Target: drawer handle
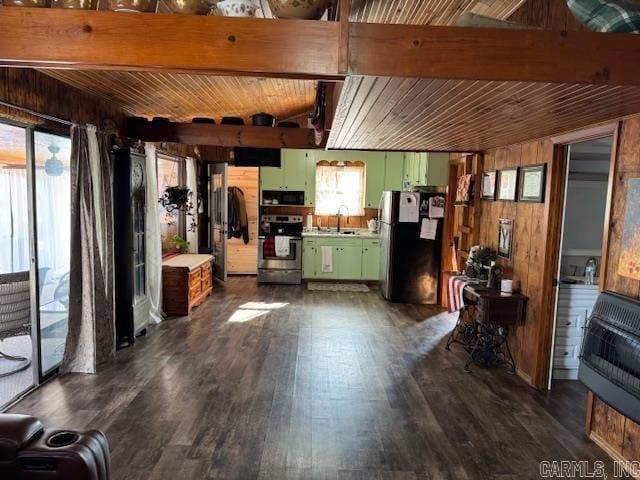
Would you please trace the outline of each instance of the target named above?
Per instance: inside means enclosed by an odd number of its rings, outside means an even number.
[[[564,354],[566,356],[570,355],[568,354],[570,353],[565,351]]]
[[[571,325],[571,322],[567,322],[566,325],[567,326]]]

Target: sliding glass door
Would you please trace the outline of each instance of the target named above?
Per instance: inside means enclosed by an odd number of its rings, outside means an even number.
[[[34,191],[35,195],[36,243],[38,271],[40,364],[42,375],[46,375],[60,365],[64,351],[68,321],[70,253],[70,154],[71,144],[69,138],[36,131],[34,135],[35,180]]]
[[[0,194],[2,198],[0,212],[0,406],[4,405],[34,385],[38,373],[32,361],[34,357],[34,349],[32,339],[32,295],[31,254],[31,243],[29,197],[28,153],[27,130],[23,127],[0,123]]]
[[[25,126],[8,124],[0,120],[0,194],[2,198],[0,213],[0,408],[56,370],[63,358],[68,322],[70,247],[70,140],[66,137],[43,132]]]

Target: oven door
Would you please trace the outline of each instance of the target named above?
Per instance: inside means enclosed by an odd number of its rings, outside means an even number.
[[[298,238],[293,238],[290,240],[289,255],[284,257],[273,256],[269,254],[265,255],[264,246],[265,239],[261,237],[258,243],[258,269],[302,269],[302,239]]]

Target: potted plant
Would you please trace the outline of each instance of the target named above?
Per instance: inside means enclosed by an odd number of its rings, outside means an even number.
[[[193,211],[194,206],[192,200],[192,192],[188,187],[180,186],[171,186],[166,188],[163,194],[158,201],[165,209],[167,214],[172,220],[169,224],[175,223],[175,218],[183,212],[188,218],[188,231],[196,231],[197,225],[195,215]]]
[[[179,235],[174,235],[172,238],[173,244],[174,242],[176,252],[179,253],[183,253],[188,251],[189,242],[185,240]]]
[[[488,274],[486,267],[490,266],[491,262],[497,260],[497,256],[496,251],[488,247],[477,245],[470,249],[470,252],[465,273],[472,278],[478,278],[482,280],[487,280]]]

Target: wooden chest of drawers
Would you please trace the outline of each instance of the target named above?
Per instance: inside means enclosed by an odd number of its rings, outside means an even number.
[[[173,257],[163,262],[163,311],[168,315],[190,315],[193,307],[200,305],[212,292],[212,255],[183,254]]]

